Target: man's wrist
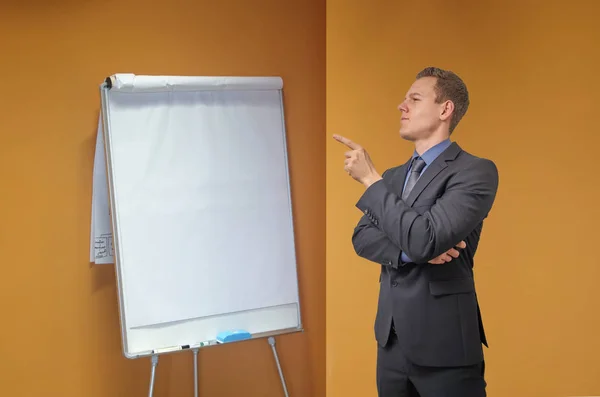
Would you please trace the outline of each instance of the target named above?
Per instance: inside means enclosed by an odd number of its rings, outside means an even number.
[[[380,175],[376,174],[368,177],[363,180],[363,185],[366,187],[364,188],[368,188],[373,184],[378,181],[383,179]]]

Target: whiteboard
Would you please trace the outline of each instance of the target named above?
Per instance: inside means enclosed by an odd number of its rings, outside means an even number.
[[[302,330],[301,321],[282,91],[283,83],[280,77],[223,77],[143,76],[116,73],[101,84],[103,146],[105,151],[107,190],[112,228],[112,247],[116,269],[124,355],[131,358],[168,351],[214,344],[218,332],[242,328],[257,337]]]

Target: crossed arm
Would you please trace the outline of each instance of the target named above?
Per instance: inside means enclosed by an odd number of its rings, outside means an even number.
[[[358,255],[368,260],[386,265],[396,267],[400,264],[401,249],[390,240],[387,235],[370,221],[367,215],[363,215],[354,230],[352,240],[355,251]]]
[[[426,263],[455,246],[459,241],[464,240],[473,229],[487,216],[494,202],[498,186],[498,172],[494,162],[484,159],[477,159],[470,167],[463,169],[450,180],[443,196],[425,214],[420,214],[402,201],[399,196],[388,190],[382,179],[369,186],[356,205],[364,214],[353,232],[352,240],[356,253],[363,258],[386,265],[397,267],[402,253],[410,261],[417,263]]]

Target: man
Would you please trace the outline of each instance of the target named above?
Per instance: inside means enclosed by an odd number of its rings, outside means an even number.
[[[337,134],[334,138],[352,149],[346,153],[345,169],[351,177],[363,184],[366,189],[356,206],[364,213],[354,231],[352,239],[357,255],[381,265],[379,302],[375,323],[375,332],[378,343],[377,366],[377,389],[380,397],[486,397],[485,367],[482,343],[487,346],[474,284],[473,263],[484,221],[492,207],[498,187],[498,171],[493,161],[471,155],[449,140],[450,136],[468,109],[469,97],[465,84],[455,73],[430,66],[419,73],[398,110],[402,112],[400,134],[402,138],[414,143],[415,153],[406,163],[378,174],[367,152],[359,145]]]

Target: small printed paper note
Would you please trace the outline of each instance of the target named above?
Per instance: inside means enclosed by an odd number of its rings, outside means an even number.
[[[90,262],[97,264],[114,264],[114,259],[113,236],[110,215],[110,209],[108,199],[108,190],[105,159],[104,146],[102,122],[102,116],[100,116],[98,124],[95,153],[93,172],[92,208],[91,225],[90,254]]]

